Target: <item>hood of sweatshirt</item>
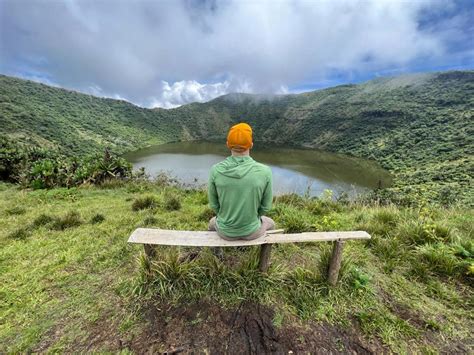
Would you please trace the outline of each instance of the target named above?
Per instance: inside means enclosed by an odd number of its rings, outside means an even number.
[[[228,177],[239,179],[243,177],[249,173],[255,165],[257,163],[249,156],[229,156],[223,161],[216,165],[216,171],[221,174]]]

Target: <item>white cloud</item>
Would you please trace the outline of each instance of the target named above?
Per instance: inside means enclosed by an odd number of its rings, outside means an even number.
[[[230,85],[228,81],[212,84],[201,84],[195,80],[183,81],[185,80],[176,82],[171,85],[166,81],[162,81],[162,88],[160,97],[152,101],[150,107],[174,108],[190,102],[205,102],[213,99],[217,97],[228,93]]]
[[[144,106],[157,105],[171,107],[193,101],[204,101],[229,91],[280,93],[303,82],[316,82],[333,79],[334,73],[349,76],[399,68],[409,68],[414,63],[427,62],[437,65],[462,63],[467,52],[453,52],[448,45],[466,33],[468,15],[450,17],[433,26],[419,26],[420,16],[455,7],[453,1],[426,0],[412,1],[353,0],[305,2],[289,1],[126,1],[90,0],[76,1],[2,0],[0,4],[0,72],[19,75],[27,68],[29,72],[40,72],[61,86],[88,92],[97,92],[110,97],[117,95]]]

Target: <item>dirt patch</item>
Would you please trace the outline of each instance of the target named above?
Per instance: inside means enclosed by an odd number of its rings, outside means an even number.
[[[80,352],[113,351],[127,350],[140,354],[295,354],[301,353],[322,354],[387,354],[391,351],[376,338],[368,339],[364,336],[355,319],[350,327],[344,327],[327,323],[301,322],[294,319],[284,319],[289,326],[275,327],[273,310],[254,302],[247,301],[231,309],[207,302],[183,305],[178,307],[160,304],[148,304],[143,309],[143,325],[133,331],[119,332],[120,316],[105,315],[92,324],[87,324],[85,336],[77,339],[67,347],[66,352]],[[438,341],[438,348],[441,353],[470,353],[473,343],[464,341],[442,343]],[[436,342],[436,331],[426,331],[423,337],[427,345],[433,346]],[[51,345],[52,341],[43,341],[34,351],[45,352]],[[56,327],[54,332],[45,338],[60,338],[62,327]],[[413,315],[407,313],[407,319],[416,319]]]
[[[351,353],[356,354],[386,353],[389,351],[377,341],[370,342],[351,329],[346,329],[328,324],[310,324],[306,326],[296,326],[276,328],[273,323],[273,313],[271,309],[253,302],[245,302],[233,309],[228,309],[202,302],[184,307],[165,307],[149,306],[146,311],[148,322],[148,327],[145,333],[133,340],[130,344],[126,344],[130,350],[140,353],[159,353],[174,354],[178,353],[243,354],[268,354],[315,353],[320,354]]]
[[[393,313],[400,318],[406,321],[413,326],[421,330],[430,328],[429,323],[425,321],[422,315],[418,312],[414,310],[409,308],[405,305],[398,302],[389,294],[382,289],[379,289],[378,292],[380,298],[392,313]]]
[[[421,340],[423,342],[428,346],[437,348],[441,354],[470,354],[474,348],[474,341],[471,339],[465,339],[446,342],[446,339],[440,337],[439,331],[437,323],[442,323],[444,320],[442,316],[438,316],[433,323],[427,320],[421,313],[407,306],[398,302],[382,289],[379,289],[379,294],[381,298],[393,314],[409,323],[420,331],[422,335]]]

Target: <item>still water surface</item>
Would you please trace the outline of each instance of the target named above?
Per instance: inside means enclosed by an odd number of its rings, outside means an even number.
[[[391,179],[389,174],[372,162],[365,160],[314,150],[306,150],[286,148],[263,148],[256,145],[250,154],[254,159],[271,167],[273,174],[274,185],[273,189],[275,195],[289,193],[308,194],[312,196],[319,196],[324,190],[329,189],[334,191],[336,195],[344,191],[352,195],[376,188],[380,184],[384,187],[390,185]],[[164,171],[188,186],[200,186],[206,184],[211,166],[219,162],[230,154],[224,144],[201,142],[180,142],[154,146],[129,153],[124,156],[137,169],[144,167],[146,172],[153,177]]]

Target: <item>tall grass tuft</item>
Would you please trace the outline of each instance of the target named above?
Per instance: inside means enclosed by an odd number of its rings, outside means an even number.
[[[469,264],[468,261],[456,257],[455,252],[453,248],[442,243],[436,243],[434,244],[427,244],[419,246],[415,249],[412,262],[413,267],[412,269],[416,274],[420,275],[420,273],[431,274],[435,274],[450,277],[462,277],[467,270]]]
[[[282,205],[278,205],[273,214],[278,217],[278,226],[285,229],[286,233],[298,233],[308,231],[312,229],[312,228],[308,221],[309,219],[299,210],[293,207]]]
[[[187,290],[190,297],[192,294],[192,290],[199,290],[198,285],[202,270],[194,260],[183,262],[180,259],[178,248],[170,248],[166,254],[161,254],[159,260],[153,261],[151,264],[151,272],[156,276],[151,283],[151,287],[153,287],[161,297],[175,301],[180,301],[178,300],[185,295],[177,290]]]
[[[410,245],[420,245],[429,243],[445,242],[451,240],[451,230],[447,227],[418,220],[408,220],[410,221],[399,223],[398,225],[398,229],[397,233],[400,240]]]
[[[207,207],[198,215],[198,220],[201,221],[208,221],[213,217],[215,216],[215,212],[211,208]]]
[[[28,228],[22,227],[15,230],[8,235],[8,238],[16,240],[24,240],[31,236],[31,232]]]
[[[21,215],[25,214],[26,210],[25,208],[19,206],[15,206],[15,207],[10,208],[6,210],[6,214],[9,215]]]
[[[55,219],[52,225],[52,229],[57,230],[63,230],[76,227],[82,224],[83,222],[79,213],[75,211],[71,211],[60,217],[55,218]]]
[[[301,196],[297,194],[293,193],[289,194],[286,194],[278,196],[275,199],[275,203],[284,204],[291,206],[302,207],[305,205],[305,199]]]
[[[156,217],[152,216],[147,216],[143,221],[143,225],[146,226],[156,226],[158,222],[158,219]]]
[[[105,216],[99,213],[97,213],[91,218],[90,223],[93,224],[97,224],[101,223],[105,220]]]
[[[41,214],[32,222],[32,226],[36,228],[47,225],[54,221],[54,218],[51,216],[47,214]]]
[[[394,207],[390,207],[380,208],[374,215],[374,219],[380,223],[390,226],[394,227],[397,223],[399,220],[399,214],[398,210]]]
[[[158,204],[156,198],[152,196],[143,196],[145,197],[140,197],[135,199],[132,204],[132,209],[133,211],[137,211],[145,209],[152,209],[158,207]]]
[[[165,198],[165,203],[164,205],[166,210],[171,211],[176,211],[181,209],[181,203],[179,198],[175,195],[167,195]]]

